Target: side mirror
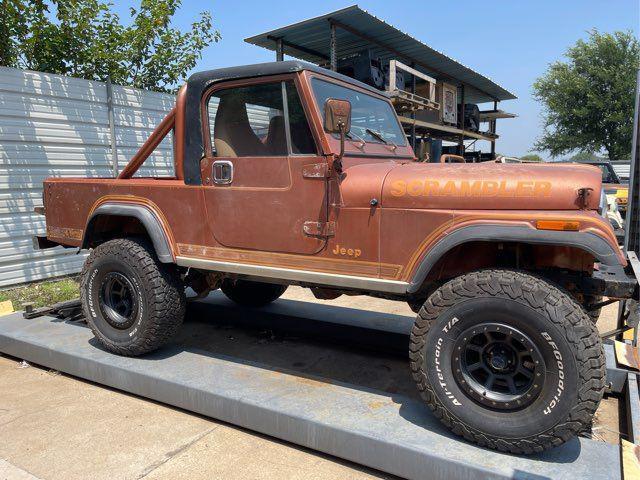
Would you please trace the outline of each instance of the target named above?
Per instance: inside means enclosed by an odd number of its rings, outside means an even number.
[[[340,133],[340,152],[334,161],[334,169],[339,173],[342,169],[341,160],[344,154],[344,143],[345,135],[350,132],[351,122],[351,105],[349,101],[332,98],[325,100],[324,113],[324,128],[328,133]]]

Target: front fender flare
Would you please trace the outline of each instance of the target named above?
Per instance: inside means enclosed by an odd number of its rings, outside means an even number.
[[[89,243],[92,232],[93,223],[99,216],[104,215],[130,217],[134,217],[140,221],[147,231],[154,247],[158,259],[163,263],[173,263],[174,260],[169,241],[162,226],[162,224],[155,213],[145,206],[141,205],[114,203],[104,203],[94,210],[89,219],[84,234],[81,248],[87,248]]]
[[[542,230],[536,230],[523,226],[488,225],[484,224],[463,227],[447,235],[436,243],[434,247],[429,250],[419,265],[406,292],[411,293],[417,292],[433,267],[449,250],[464,243],[475,241],[506,242],[517,242],[533,244],[539,244],[569,246],[580,248],[590,253],[600,262],[606,265],[620,265],[617,253],[607,241],[599,235],[588,232],[574,232]]]

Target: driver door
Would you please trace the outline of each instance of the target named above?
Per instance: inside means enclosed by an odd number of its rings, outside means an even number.
[[[279,76],[264,79],[222,84],[205,97],[206,114],[202,124],[208,125],[209,137],[206,155],[201,164],[207,219],[216,242],[227,248],[310,255],[319,252],[326,244],[323,228],[327,221],[327,179],[317,174],[318,166],[326,164],[325,158],[319,155],[293,76]]]

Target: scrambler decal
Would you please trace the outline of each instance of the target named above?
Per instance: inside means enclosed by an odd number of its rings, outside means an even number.
[[[549,344],[553,350],[554,356],[556,360],[558,369],[558,383],[556,392],[553,398],[549,404],[544,410],[544,414],[546,415],[550,414],[552,410],[558,403],[564,391],[564,368],[562,356],[558,349],[557,345],[553,340],[551,336],[546,332],[541,332],[542,335]]]
[[[544,181],[513,181],[503,180],[499,181],[485,180],[468,181],[464,180],[451,180],[444,182],[426,179],[422,180],[417,179],[412,181],[398,180],[392,183],[391,195],[398,197],[407,195],[412,196],[451,196],[474,197],[547,197],[551,195],[552,186],[550,182]]]
[[[441,348],[444,341],[443,337],[438,337],[434,351],[435,356],[434,361],[438,379],[438,383],[447,398],[456,406],[461,406],[461,404],[452,392],[448,388],[447,384],[444,379],[440,365],[441,353]],[[442,330],[444,333],[448,333],[455,323],[456,323],[460,320],[456,317],[455,317],[449,321]]]

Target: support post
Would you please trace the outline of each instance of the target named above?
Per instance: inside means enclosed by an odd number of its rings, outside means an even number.
[[[113,178],[117,177],[119,168],[118,164],[117,147],[116,143],[115,124],[113,101],[113,91],[110,77],[108,75],[106,83],[107,107],[108,119],[110,135],[110,141],[112,160],[112,166]]]
[[[490,132],[495,135],[496,131],[496,125],[497,123],[495,119],[490,122]],[[494,138],[491,142],[491,158],[495,160],[495,140]],[[498,102],[494,100],[494,110],[496,110],[497,112],[498,106]]]
[[[495,159],[496,152],[495,145],[495,140],[492,140],[491,143],[491,158],[494,159]],[[495,126],[495,123],[494,124]]]
[[[283,61],[284,59],[283,42],[281,38],[276,39],[276,61]]]
[[[463,83],[461,86],[461,106],[459,114],[458,123],[459,121],[459,127],[462,131],[459,142],[458,148],[460,156],[464,156],[464,144],[465,114],[465,87]]]
[[[333,72],[337,71],[337,54],[336,25],[332,22],[330,22],[330,67]]]
[[[415,110],[411,112],[411,117],[414,121],[411,126],[411,142],[412,148],[415,154],[416,142],[416,132],[415,119],[416,117]],[[416,76],[412,74],[411,77],[411,93],[415,96],[416,86]],[[412,62],[410,66],[415,69],[415,64]]]

